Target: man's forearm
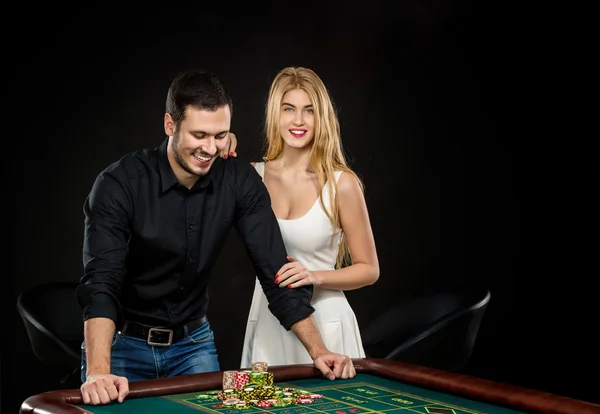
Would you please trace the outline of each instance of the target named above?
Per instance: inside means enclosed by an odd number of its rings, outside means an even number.
[[[84,324],[84,330],[86,361],[87,365],[86,376],[97,374],[110,374],[111,346],[115,330],[115,324],[111,319],[98,317],[86,320]]]
[[[312,359],[315,360],[321,355],[329,352],[325,345],[312,315],[295,323],[291,327],[291,329],[307,350]]]

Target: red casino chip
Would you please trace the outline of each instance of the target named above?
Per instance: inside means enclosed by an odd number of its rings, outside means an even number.
[[[269,408],[271,407],[271,403],[266,400],[260,400],[256,405],[261,408]]]

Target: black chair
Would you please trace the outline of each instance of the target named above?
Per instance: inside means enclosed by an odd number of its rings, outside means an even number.
[[[65,375],[59,382],[64,384],[81,370],[81,344],[83,340],[83,323],[81,311],[76,300],[75,292],[78,282],[57,282],[36,286],[21,293],[17,300],[17,309],[23,321],[34,354],[40,361],[49,366],[64,369]]]
[[[461,371],[466,367],[472,353],[483,317],[491,297],[489,290],[482,288],[464,288],[408,299],[394,306],[371,322],[362,332],[363,343],[367,357],[386,358],[454,372]]]

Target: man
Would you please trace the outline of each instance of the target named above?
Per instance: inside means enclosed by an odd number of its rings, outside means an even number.
[[[208,302],[207,288],[216,260],[231,228],[235,226],[244,243],[269,302],[269,308],[285,328],[294,332],[303,343],[318,369],[328,378],[351,378],[356,374],[349,357],[328,352],[311,315],[314,311],[310,303],[312,288],[280,289],[275,282],[276,273],[288,260],[268,193],[255,169],[248,162],[218,156],[227,147],[232,111],[232,100],[220,81],[210,73],[191,71],[177,75],[168,90],[164,126],[167,137],[160,147],[129,153],[99,174],[85,202],[84,273],[76,295],[83,312],[85,341],[82,356],[82,395],[84,403],[105,404],[115,400],[122,402],[128,393],[129,381],[220,370],[212,331],[206,317]]]

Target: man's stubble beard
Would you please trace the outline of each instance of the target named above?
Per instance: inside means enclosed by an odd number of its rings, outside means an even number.
[[[192,175],[199,177],[205,176],[209,172],[202,172],[198,173],[190,168],[188,163],[183,157],[182,152],[179,147],[180,141],[179,133],[173,134],[173,139],[171,145],[175,159],[175,160],[183,170]]]

